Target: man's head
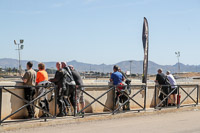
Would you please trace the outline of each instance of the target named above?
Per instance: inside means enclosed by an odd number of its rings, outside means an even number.
[[[119,67],[118,66],[118,71],[121,72],[121,68]]]
[[[28,63],[27,61],[27,68],[28,70],[32,68],[33,64],[30,60]]]
[[[170,71],[167,71],[166,74],[169,75],[170,73]]]
[[[45,67],[44,63],[39,63],[38,66],[39,71],[40,70],[44,70],[45,68]]]
[[[114,72],[118,71],[119,67],[116,65],[114,65],[113,70]]]
[[[162,73],[162,69],[160,69],[162,68],[158,69],[157,73],[158,71],[158,73]]]
[[[61,62],[57,62],[56,65],[57,70],[60,70],[61,68]]]
[[[67,63],[63,62],[61,62],[61,66],[62,68],[66,67]]]
[[[69,67],[71,70],[75,70],[74,69],[73,65],[69,65]]]

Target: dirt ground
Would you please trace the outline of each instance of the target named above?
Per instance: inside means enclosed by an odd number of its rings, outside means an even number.
[[[191,111],[176,112],[176,113],[172,112],[172,113],[159,114],[143,116],[138,116],[127,118],[120,118],[107,120],[95,121],[78,123],[74,124],[71,124],[52,126],[35,128],[19,130],[7,132],[4,133],[124,133],[134,133],[132,132],[139,133],[199,133],[200,131],[200,125],[199,127],[200,121],[200,111],[195,109]]]

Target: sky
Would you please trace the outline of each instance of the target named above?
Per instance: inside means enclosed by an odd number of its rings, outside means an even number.
[[[111,0],[0,0],[0,58],[11,58],[18,59],[17,47],[14,43],[15,39],[18,43],[20,39],[24,39],[24,48],[21,52],[21,58],[24,60],[36,60],[41,62],[54,61],[67,61],[76,60],[80,62],[96,64],[113,64],[127,60],[143,60],[144,55],[142,41],[142,36],[143,18],[146,17],[149,25],[149,60],[162,65],[173,65],[177,63],[177,59],[175,52],[180,51],[180,62],[186,64],[195,65],[199,65],[200,49],[200,0]]]

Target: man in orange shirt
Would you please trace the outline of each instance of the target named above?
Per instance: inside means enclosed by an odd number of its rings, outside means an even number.
[[[48,75],[46,71],[45,72],[45,67],[44,63],[39,63],[38,66],[39,72],[38,70],[37,74],[36,78],[37,76],[36,81],[36,85],[38,85],[38,83],[44,81],[48,81]]]

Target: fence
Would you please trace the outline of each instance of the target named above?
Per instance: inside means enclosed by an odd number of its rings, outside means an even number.
[[[4,122],[14,122],[12,121],[4,121],[6,120],[10,117],[14,115],[23,109],[30,105],[33,106],[38,109],[44,112],[49,115],[48,119],[50,118],[54,118],[56,117],[56,109],[58,108],[55,108],[55,113],[53,114],[52,114],[47,110],[46,110],[41,107],[34,104],[35,101],[36,103],[36,101],[50,93],[50,92],[55,91],[55,98],[56,97],[57,97],[56,91],[55,90],[56,88],[56,86],[54,85],[50,85],[46,86],[31,86],[31,88],[35,88],[37,91],[41,87],[45,89],[46,90],[41,93],[34,99],[30,101],[29,101],[18,95],[9,90],[8,88],[12,88],[11,87],[23,89],[26,88],[30,88],[30,86],[0,86],[0,124]],[[26,104],[22,106],[13,112],[2,119],[2,94],[3,90],[7,92],[21,100]],[[43,117],[42,120],[43,118],[46,122],[47,117]],[[57,102],[55,99],[55,105],[57,104],[56,101]],[[23,121],[22,119],[21,121]]]
[[[142,111],[146,110],[147,91],[147,87],[144,85],[140,85],[120,86],[123,87],[130,87],[131,93],[127,92],[126,89],[121,89],[120,90],[118,86],[100,85],[87,85],[83,86],[85,90],[80,90],[83,92],[84,96],[86,96],[91,99],[91,100],[87,102],[86,106],[78,112],[76,114],[76,110],[74,110],[74,116],[80,116],[77,114],[79,114],[86,111],[86,115],[103,113],[114,114],[122,112],[125,112],[120,110],[127,104],[131,105],[130,110],[125,110],[127,111]],[[28,101],[21,96],[9,90],[11,87],[23,89],[27,87],[28,86],[0,86],[0,124],[4,123],[5,122],[10,122],[12,121],[8,121],[8,118],[14,115],[23,109],[30,105],[48,114],[51,117],[47,117],[43,118],[44,120],[49,119],[56,118],[57,112],[57,95],[56,86],[52,85],[50,86],[35,86],[33,87],[37,88],[41,87],[48,88],[45,92],[37,96],[37,97],[30,101]],[[183,96],[181,102],[179,98],[179,100],[177,105],[175,106],[178,108],[184,106],[194,106],[198,105],[199,93],[199,86],[197,85],[177,85],[173,90],[172,88],[171,92],[166,94],[163,90],[159,90],[160,86],[155,85],[155,89],[154,102],[155,103],[154,108],[156,109],[160,109],[164,107],[159,106],[167,100],[167,99],[171,99],[170,95],[175,91],[177,90],[177,94]],[[10,114],[3,118],[2,117],[2,93],[3,91],[7,92],[12,95],[13,95],[25,103],[25,104],[20,107],[14,111]],[[55,92],[55,95],[54,99],[55,99],[53,107],[54,113],[50,113],[50,111],[44,109],[39,106],[35,105],[34,102],[52,92]],[[103,110],[97,111],[97,113],[92,112],[88,113],[87,112],[88,109],[94,105],[95,104],[100,104],[103,108]],[[126,98],[122,103],[117,105],[117,101],[116,97],[117,95],[126,97]],[[164,95],[164,99],[163,99],[159,101],[158,98],[158,91]],[[99,91],[87,91],[88,88],[92,89],[96,89]],[[186,104],[188,99],[190,99],[190,103]],[[141,98],[139,94],[142,94],[142,98]],[[168,88],[172,86],[166,86]],[[193,102],[191,105],[191,101]],[[107,97],[105,98],[102,97]]]
[[[146,86],[144,85],[129,85],[130,89],[131,89],[132,93],[128,94],[124,89],[119,89],[118,86],[107,86],[100,85],[96,86],[83,86],[81,87],[88,88],[94,87],[103,88],[110,88],[104,92],[95,98],[95,97],[84,90],[81,90],[83,93],[84,94],[91,98],[93,100],[88,104],[84,107],[84,108],[80,110],[77,114],[81,114],[81,112],[83,112],[90,107],[96,102],[103,106],[103,107],[109,111],[109,112],[106,113],[110,113],[114,115],[115,113],[119,112],[120,108],[121,108],[127,104],[131,104],[129,103],[130,101],[132,102],[139,106],[139,110],[138,108],[134,110],[132,110],[130,107],[130,111],[134,111],[138,111],[138,112],[146,109]],[[100,101],[98,100],[107,94],[111,93],[111,92],[113,93],[109,95],[112,97],[106,97],[112,99],[112,104],[107,103],[107,105],[103,103]],[[143,105],[137,101],[133,99],[135,97],[140,93],[143,91],[144,92],[144,96]],[[119,95],[122,96],[126,97],[126,100],[122,102],[124,103],[119,104],[116,106],[117,101],[115,101],[120,99],[117,99],[116,93],[117,91]],[[137,88],[141,88],[139,90],[135,89]],[[123,87],[128,87],[126,86],[120,86]],[[132,92],[136,90],[138,91],[134,92]],[[127,111],[129,111],[128,109]]]
[[[161,85],[156,85],[155,87],[154,104],[154,108],[157,109],[162,109],[164,107],[168,107],[168,100],[172,100],[175,101],[169,96],[175,93],[177,90],[177,103],[172,103],[178,108],[185,106],[194,106],[198,105],[199,99],[199,86],[197,85],[178,85],[174,86],[166,85],[159,86]],[[184,104],[183,104],[189,97],[191,101],[192,99],[193,104],[187,104],[187,102]],[[192,95],[196,89],[196,93],[195,93],[192,98]],[[181,94],[182,96],[187,95],[181,99]],[[160,99],[159,103],[158,100],[158,99]],[[163,98],[160,97],[163,96]],[[159,93],[161,94],[156,94]],[[196,96],[195,98],[193,97]],[[159,97],[161,98],[156,98]],[[162,106],[163,105],[165,106]]]

